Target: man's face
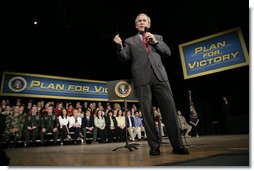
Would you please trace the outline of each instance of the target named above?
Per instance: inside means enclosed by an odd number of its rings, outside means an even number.
[[[36,106],[32,107],[32,113],[37,113],[38,110]]]
[[[136,24],[136,29],[140,32],[144,32],[144,28],[146,27],[150,28],[150,23],[148,21],[148,17],[145,15],[140,15],[137,17]]]
[[[53,107],[51,106],[50,105],[47,109],[48,114],[49,113],[52,113],[53,111]]]
[[[74,117],[78,116],[78,110],[76,109],[73,110],[73,115]]]
[[[139,117],[139,113],[137,112],[135,112],[135,116],[138,117]]]
[[[87,111],[86,114],[87,117],[90,117],[91,114],[90,111]]]
[[[5,111],[10,112],[11,111],[11,107],[9,106],[8,105],[5,109]]]
[[[19,108],[20,107],[16,106],[14,108],[14,113],[19,113]]]

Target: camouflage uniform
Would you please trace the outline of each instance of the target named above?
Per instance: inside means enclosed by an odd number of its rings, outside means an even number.
[[[25,134],[26,144],[29,144],[30,142],[30,135],[32,135],[32,140],[33,144],[35,144],[35,140],[37,139],[39,133],[39,129],[41,125],[41,120],[39,115],[35,113],[31,115],[27,115],[26,118],[25,131],[24,129]],[[30,129],[27,128],[31,127],[30,128]]]
[[[5,129],[3,137],[4,137],[5,141],[9,142],[13,137],[14,142],[15,141],[18,139],[21,139],[23,131],[23,127],[25,122],[25,118],[22,115],[13,113],[14,114],[12,114],[8,116],[7,115],[6,122],[6,129]],[[17,130],[13,132],[10,130],[14,129],[15,127]]]
[[[44,128],[47,130],[44,132],[41,131],[41,141],[42,145],[44,144],[45,136],[46,133],[53,133],[53,140],[55,144],[56,144],[58,136],[59,131],[53,132],[54,127],[55,128],[58,128],[59,126],[59,121],[55,114],[54,113],[50,114],[46,113],[43,118],[42,116],[41,119],[41,126],[42,130]]]

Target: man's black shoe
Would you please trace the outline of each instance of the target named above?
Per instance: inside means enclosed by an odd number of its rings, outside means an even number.
[[[186,148],[182,146],[183,147],[174,147],[172,152],[175,154],[181,154],[186,155],[184,154],[189,154],[189,150]]]
[[[151,148],[149,152],[150,155],[160,155],[160,149],[158,148]]]

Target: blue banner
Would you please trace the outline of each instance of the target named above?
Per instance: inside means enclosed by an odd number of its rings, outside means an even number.
[[[218,72],[226,70],[244,66],[249,65],[248,54],[247,50],[240,28],[237,28],[229,30],[223,32],[212,35],[199,39],[179,45],[181,60],[183,69],[184,79],[186,79]]]
[[[104,101],[108,101],[108,86],[107,82],[103,81],[88,80],[72,78],[53,76],[23,73],[5,72],[4,71],[0,95],[5,96],[11,96],[30,97],[49,98],[62,99],[83,100]],[[137,101],[137,98],[126,98],[130,101]]]

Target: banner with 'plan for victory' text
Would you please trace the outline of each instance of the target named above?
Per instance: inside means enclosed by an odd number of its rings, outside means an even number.
[[[240,28],[236,28],[219,33],[202,38],[192,41],[185,43],[179,45],[181,60],[183,69],[184,79],[187,79],[200,76],[222,71],[235,68],[244,66],[249,65],[248,53]]]

